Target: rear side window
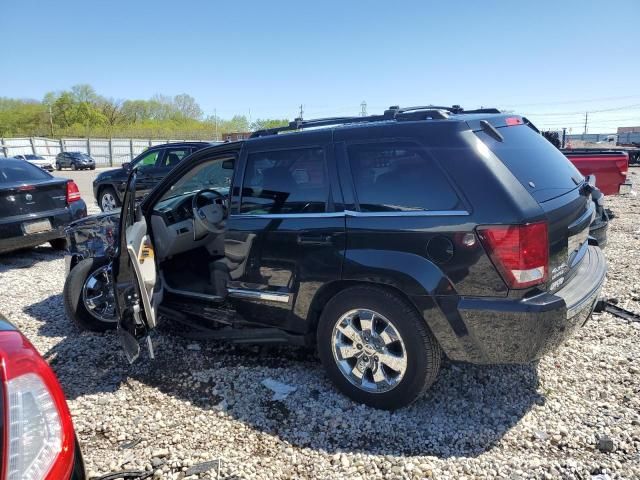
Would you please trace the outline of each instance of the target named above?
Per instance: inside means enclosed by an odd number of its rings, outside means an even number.
[[[177,165],[185,156],[189,155],[190,151],[189,149],[168,149],[165,153],[163,162],[163,166],[168,167],[173,167]]]
[[[362,212],[443,211],[460,209],[461,205],[458,197],[445,175],[425,149],[416,143],[404,141],[400,142],[356,144],[348,146],[349,161],[354,181],[357,198]]]
[[[51,178],[49,175],[39,168],[25,161],[13,160],[0,160],[0,184],[4,183],[25,182],[29,182],[41,180],[45,180]]]
[[[243,186],[240,214],[274,214],[319,213],[325,212],[329,191],[324,152],[322,148],[306,148],[291,150],[254,153],[248,156]]]
[[[560,151],[541,135],[525,125],[503,127],[498,129],[504,140],[501,142],[481,131],[475,133],[482,141],[505,165],[518,180],[532,195],[537,201],[542,202],[564,194],[574,189],[583,181],[584,177]]]

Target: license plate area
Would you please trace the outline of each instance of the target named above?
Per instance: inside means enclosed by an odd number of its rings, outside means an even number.
[[[51,223],[49,219],[43,219],[45,220],[40,220],[32,222],[27,222],[23,223],[23,230],[25,234],[33,234],[45,232],[52,230]]]

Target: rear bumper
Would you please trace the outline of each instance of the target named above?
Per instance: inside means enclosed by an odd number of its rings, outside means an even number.
[[[576,274],[565,286],[555,293],[545,293],[525,299],[461,298],[458,303],[458,314],[464,325],[458,338],[461,348],[456,348],[450,359],[484,364],[507,363],[527,363],[538,359],[559,346],[588,320],[600,293],[607,269],[604,255],[599,247],[590,246]]]
[[[87,216],[87,208],[83,199],[72,203],[67,207],[63,209],[40,212],[34,214],[12,217],[5,219],[0,219],[0,253],[11,251],[23,248],[33,247],[54,239],[66,237],[64,229],[68,224],[74,220]],[[48,231],[34,234],[25,234],[23,228],[24,222],[29,222],[47,219],[51,222],[52,229]]]

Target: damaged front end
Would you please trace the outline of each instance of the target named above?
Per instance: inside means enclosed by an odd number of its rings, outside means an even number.
[[[120,211],[89,216],[71,223],[65,230],[67,245],[65,255],[66,276],[80,261],[89,258],[113,257],[117,244],[120,216]]]

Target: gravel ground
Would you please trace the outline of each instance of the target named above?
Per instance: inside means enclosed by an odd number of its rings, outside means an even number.
[[[188,341],[161,330],[154,336],[156,361],[143,356],[134,366],[128,366],[114,334],[79,334],[65,316],[61,297],[64,269],[62,256],[45,247],[0,258],[0,311],[16,323],[54,367],[65,389],[90,475],[129,469],[153,470],[155,478],[185,478],[189,468],[211,461],[208,471],[187,478],[363,478],[613,478],[640,479],[640,323],[630,323],[607,314],[597,315],[556,353],[534,365],[490,367],[445,363],[437,382],[425,397],[408,408],[394,413],[378,411],[353,403],[335,391],[312,353],[294,348],[264,349]],[[640,196],[610,197],[608,205],[616,215],[610,226],[607,253],[610,268],[604,294],[617,299],[622,307],[640,313]],[[260,383],[268,377],[298,388],[282,401],[272,400],[272,393]],[[640,187],[640,168],[634,168],[630,179]]]

